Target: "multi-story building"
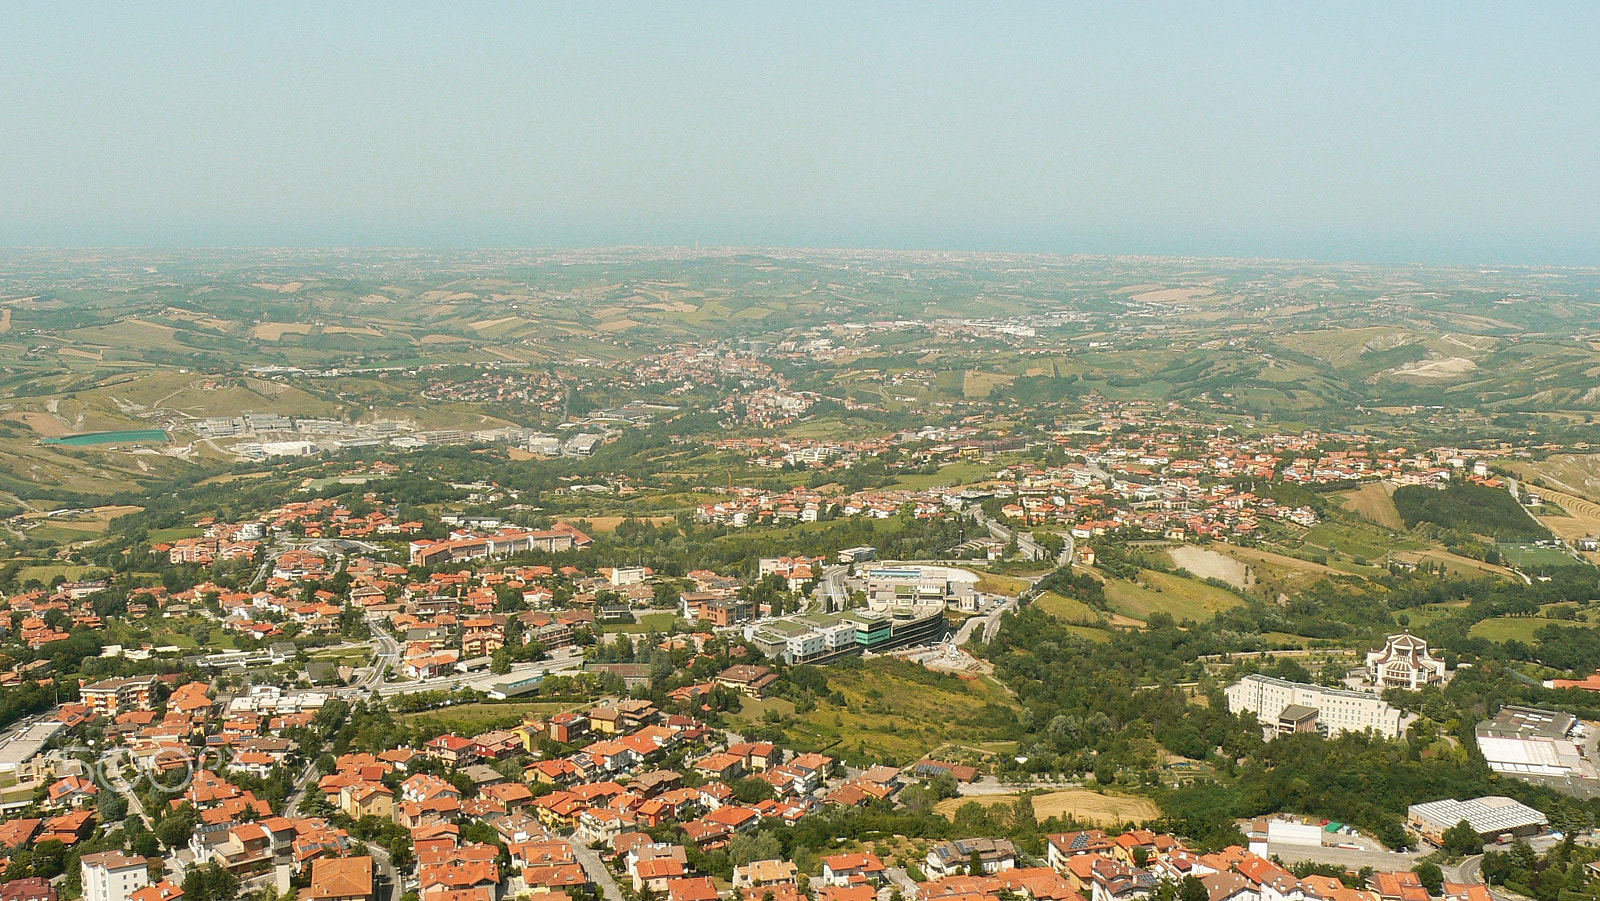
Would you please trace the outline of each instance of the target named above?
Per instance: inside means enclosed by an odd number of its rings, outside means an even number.
[[[471,657],[489,656],[502,648],[505,643],[504,628],[501,622],[493,617],[478,617],[464,620],[462,624],[461,650],[464,656]]]
[[[1230,712],[1237,714],[1249,711],[1275,732],[1317,731],[1329,735],[1370,730],[1385,737],[1394,738],[1402,734],[1403,714],[1385,702],[1376,694],[1331,688],[1252,674],[1225,689]],[[1315,713],[1308,721],[1308,710]]]
[[[819,660],[827,663],[842,656],[936,641],[943,636],[945,625],[942,605],[925,604],[891,614],[881,611],[856,609],[834,614],[813,613],[761,621],[745,628],[745,636],[768,656],[791,664]]]
[[[717,627],[725,627],[745,623],[754,619],[756,612],[754,602],[733,596],[722,596],[713,592],[685,593],[681,598],[681,607],[685,618],[694,621],[706,621]]]
[[[128,856],[119,851],[108,851],[84,856],[80,863],[80,872],[85,901],[129,901],[131,895],[139,889],[150,884],[148,860],[140,855]]]
[[[976,576],[964,570],[937,566],[877,567],[868,571],[865,588],[870,607],[875,610],[883,610],[934,603],[970,610],[976,610]]]
[[[767,667],[745,664],[728,667],[715,678],[718,684],[741,692],[751,697],[762,698],[778,680],[778,676]]]
[[[466,532],[454,532],[448,540],[438,541],[425,540],[413,541],[410,546],[410,564],[423,566],[434,565],[462,559],[480,559],[505,556],[524,551],[537,550],[554,553],[589,546],[593,539],[566,523],[557,523],[552,529],[543,531],[511,529],[503,530],[490,535],[476,535]]]
[[[153,705],[155,690],[158,680],[155,675],[103,680],[81,687],[80,694],[82,701],[98,713],[111,717],[132,709],[150,709]]]
[[[923,866],[930,877],[940,879],[964,873],[968,875],[991,875],[1016,866],[1017,856],[1015,848],[1009,840],[986,838],[969,838],[943,842],[930,849]],[[982,869],[982,873],[966,873],[975,857]]]

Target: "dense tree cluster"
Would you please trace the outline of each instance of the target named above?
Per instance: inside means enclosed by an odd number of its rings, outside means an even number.
[[[1393,627],[1395,613],[1427,598],[1464,594],[1471,598],[1461,615],[1482,617],[1593,589],[1595,572],[1585,569],[1534,587],[1481,583],[1432,585],[1404,576],[1371,587],[1324,581],[1283,607],[1255,602],[1182,629],[1164,614],[1153,615],[1144,631],[1122,632],[1111,642],[1085,641],[1062,622],[1030,606],[1006,616],[996,639],[983,650],[1023,703],[1018,760],[1004,765],[1012,771],[1092,773],[1098,783],[1139,785],[1159,797],[1169,827],[1207,847],[1238,841],[1234,819],[1282,811],[1317,814],[1362,827],[1395,847],[1407,842],[1402,826],[1407,805],[1440,798],[1509,794],[1545,811],[1558,826],[1582,826],[1600,816],[1600,804],[1581,802],[1548,789],[1496,778],[1476,753],[1472,726],[1504,703],[1542,703],[1586,713],[1595,703],[1515,678],[1507,663],[1541,653],[1566,664],[1582,661],[1597,633],[1584,629],[1541,629],[1536,646],[1496,645],[1469,637],[1460,622],[1443,622],[1444,646],[1476,660],[1446,688],[1392,698],[1423,715],[1408,737],[1393,741],[1366,734],[1284,736],[1267,743],[1253,717],[1228,714],[1219,686],[1199,660],[1208,655],[1240,651],[1278,622],[1293,623],[1298,633],[1315,627],[1340,637],[1375,641]],[[1161,763],[1161,751],[1202,763],[1211,775],[1173,787]],[[1306,682],[1318,678],[1297,662],[1280,660],[1269,668],[1277,675]],[[1048,581],[1059,590],[1088,594],[1078,583],[1056,575]],[[1261,667],[1248,661],[1232,675]]]
[[[1529,515],[1507,491],[1474,483],[1452,483],[1443,489],[1414,485],[1402,486],[1394,492],[1393,501],[1409,529],[1421,523],[1431,523],[1446,529],[1460,529],[1473,533],[1503,539],[1548,538],[1548,530]]]
[[[1596,897],[1597,893],[1588,865],[1600,858],[1600,849],[1575,843],[1569,833],[1562,842],[1541,857],[1524,842],[1518,841],[1505,851],[1489,851],[1484,855],[1481,865],[1482,876],[1492,885],[1503,886],[1512,893],[1541,901],[1587,901]]]

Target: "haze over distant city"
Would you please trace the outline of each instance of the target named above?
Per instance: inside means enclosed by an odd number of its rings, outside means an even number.
[[[0,159],[0,245],[253,246],[727,244],[1258,256],[1408,262],[1588,265],[1600,260],[1600,141],[1599,7],[1591,4],[1104,4],[711,4],[79,4],[10,4],[0,11],[0,103],[8,144]]]

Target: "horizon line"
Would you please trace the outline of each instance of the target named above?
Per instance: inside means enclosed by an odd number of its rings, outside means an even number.
[[[241,254],[258,253],[413,253],[452,254],[496,252],[511,253],[570,253],[616,251],[685,252],[709,256],[743,253],[918,255],[925,254],[971,257],[994,256],[1066,261],[1091,259],[1112,260],[1192,261],[1339,266],[1365,266],[1375,268],[1501,269],[1600,271],[1600,263],[1588,264],[1516,262],[1430,262],[1422,260],[1380,262],[1368,259],[1225,254],[1086,251],[1077,252],[920,247],[872,247],[845,245],[659,243],[426,245],[418,244],[228,244],[206,245],[161,244],[0,244],[0,253],[148,253],[163,254],[213,253]]]

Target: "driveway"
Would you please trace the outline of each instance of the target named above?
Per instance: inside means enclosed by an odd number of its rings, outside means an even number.
[[[886,867],[887,883],[879,893],[880,898],[889,897],[895,887],[899,887],[904,898],[915,898],[917,893],[917,885],[909,877],[905,869],[901,867]]]

